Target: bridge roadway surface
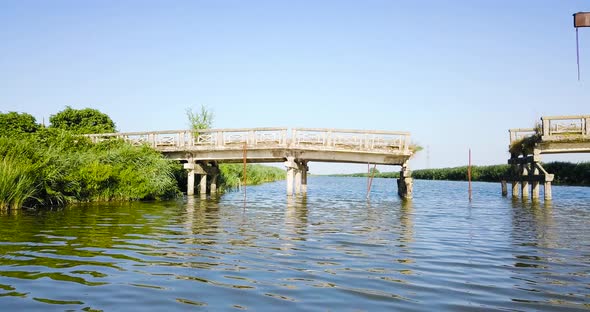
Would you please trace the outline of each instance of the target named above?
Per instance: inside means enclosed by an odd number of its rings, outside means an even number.
[[[286,128],[252,128],[250,129],[228,129],[184,130],[98,134],[88,135],[95,142],[111,138],[120,138],[128,141],[135,145],[147,144],[164,154],[168,158],[185,162],[185,168],[189,170],[188,193],[191,194],[193,174],[201,174],[201,194],[205,193],[207,189],[203,184],[206,180],[206,175],[211,175],[216,190],[217,163],[240,163],[245,161],[251,163],[284,162],[287,169],[287,194],[292,195],[294,183],[295,193],[306,193],[307,162],[320,162],[351,163],[393,165],[402,166],[400,179],[402,184],[398,180],[398,193],[403,197],[411,197],[412,189],[410,173],[406,165],[413,154],[409,132],[338,129],[297,128],[290,130]]]

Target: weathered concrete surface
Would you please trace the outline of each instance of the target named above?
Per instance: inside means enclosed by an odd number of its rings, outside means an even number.
[[[309,161],[324,162],[394,165],[403,165],[402,173],[407,173],[399,184],[402,189],[399,193],[404,198],[412,198],[413,184],[406,164],[413,154],[410,145],[409,132],[338,129],[297,128],[289,130],[285,128],[254,128],[252,129],[221,129],[201,130],[197,133],[191,130],[139,132],[87,135],[95,142],[111,138],[121,138],[137,145],[146,144],[161,152],[168,158],[185,162],[184,168],[189,171],[188,188],[187,194],[193,195],[195,174],[201,175],[200,188],[201,196],[207,192],[207,175],[212,177],[216,174],[213,168],[219,163],[257,163],[284,162],[287,169],[287,195],[307,193],[307,174]],[[211,192],[216,192],[216,182],[211,182],[209,188]]]

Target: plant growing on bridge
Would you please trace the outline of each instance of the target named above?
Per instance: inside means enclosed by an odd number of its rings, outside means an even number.
[[[198,135],[198,130],[202,130],[211,128],[213,121],[214,116],[212,112],[206,107],[202,105],[199,111],[194,112],[191,108],[187,108],[186,111],[187,117],[189,121],[189,125]]]

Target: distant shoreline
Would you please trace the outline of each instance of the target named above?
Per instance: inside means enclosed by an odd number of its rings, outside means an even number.
[[[558,185],[585,186],[590,186],[590,162],[573,163],[567,162],[550,162],[543,165],[548,172],[555,175],[554,183]],[[412,171],[412,177],[421,180],[467,181],[467,166],[461,166],[459,167],[429,169],[421,169]],[[500,165],[478,166],[472,166],[472,181],[491,182],[499,182],[508,171],[510,166],[506,164]],[[399,178],[399,172],[380,172],[376,171],[374,175],[375,178]],[[354,173],[350,174],[332,174],[324,176],[343,177],[367,177],[369,173]]]

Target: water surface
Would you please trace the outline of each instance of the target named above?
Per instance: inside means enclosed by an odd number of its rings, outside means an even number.
[[[286,199],[284,181],[248,188],[246,205],[240,192],[203,200],[192,198],[169,202],[83,205],[51,210],[29,211],[0,215],[0,306],[7,311],[35,310],[76,311],[248,310],[253,311],[282,309],[311,311],[444,310],[452,311],[497,310],[590,310],[590,187],[553,187],[554,200],[550,203],[516,200],[501,197],[499,183],[474,183],[474,201],[467,201],[466,182],[415,181],[415,199],[404,202],[396,197],[395,179],[375,179],[370,200],[366,200],[366,180],[362,178],[310,177],[308,196]]]

